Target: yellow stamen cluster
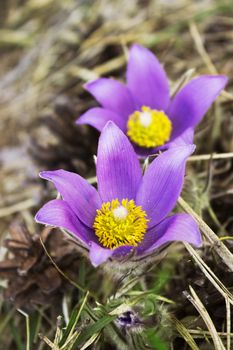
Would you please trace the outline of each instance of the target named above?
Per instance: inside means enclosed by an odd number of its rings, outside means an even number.
[[[105,247],[112,249],[120,246],[125,245],[137,246],[140,241],[142,240],[147,228],[147,222],[149,221],[146,217],[147,215],[145,211],[143,211],[141,206],[136,206],[134,200],[123,199],[120,204],[119,199],[115,199],[110,202],[103,203],[101,209],[97,210],[97,214],[95,218],[93,226],[95,233],[98,238],[100,243]]]
[[[127,134],[132,141],[139,146],[148,148],[160,146],[164,145],[170,138],[172,127],[171,121],[169,119],[163,111],[152,110],[148,107],[143,106],[141,111],[136,111],[131,115],[129,117],[127,125]]]

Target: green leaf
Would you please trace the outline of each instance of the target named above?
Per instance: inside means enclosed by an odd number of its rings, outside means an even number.
[[[80,308],[75,308],[72,313],[68,324],[64,332],[64,334],[59,344],[59,346],[62,346],[65,342],[70,334],[70,332],[72,336],[73,331],[74,331],[80,317],[82,311],[87,301],[87,300],[89,293],[90,292],[87,292],[81,304]]]
[[[72,349],[74,350],[78,348],[76,347],[79,346],[92,337],[93,337],[94,334],[98,333],[106,326],[113,321],[116,317],[117,316],[113,316],[107,315],[105,316],[104,316],[96,322],[86,327],[87,328],[83,330],[76,341]]]
[[[13,338],[16,345],[16,349],[19,350],[25,350],[25,347],[22,341],[21,334],[20,336],[19,328],[15,326],[14,322],[10,322],[12,323],[10,325],[12,338]]]
[[[169,348],[165,342],[161,340],[155,332],[154,329],[149,329],[145,332],[147,340],[149,344],[149,345],[153,347],[153,349],[160,350],[169,350]]]

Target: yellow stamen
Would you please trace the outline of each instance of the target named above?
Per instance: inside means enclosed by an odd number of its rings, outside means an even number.
[[[115,199],[110,202],[103,203],[101,209],[97,210],[97,214],[94,221],[93,227],[95,231],[96,236],[99,238],[99,242],[105,247],[112,249],[124,245],[128,245],[137,246],[139,242],[141,242],[146,231],[148,219],[146,217],[147,215],[145,211],[143,211],[141,206],[136,206],[134,200],[123,199],[120,204],[119,199]]]
[[[152,110],[148,107],[143,106],[141,111],[136,111],[131,115],[129,117],[127,125],[127,134],[132,141],[139,146],[148,148],[160,146],[164,145],[170,138],[172,127],[171,121],[169,119],[163,111]]]

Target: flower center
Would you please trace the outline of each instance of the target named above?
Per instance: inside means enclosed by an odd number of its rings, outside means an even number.
[[[170,138],[172,127],[171,121],[169,119],[166,114],[162,111],[153,110],[148,107],[143,106],[141,111],[136,111],[131,115],[129,117],[127,125],[127,134],[132,141],[139,146],[148,148],[160,146],[164,145]]]
[[[142,206],[136,206],[134,200],[123,199],[120,204],[119,199],[115,199],[110,202],[103,203],[101,209],[97,210],[97,214],[95,218],[93,226],[95,233],[98,238],[100,243],[105,247],[112,249],[124,245],[128,245],[137,246],[140,241],[142,240],[147,228],[147,223],[148,221],[146,212],[142,210]]]

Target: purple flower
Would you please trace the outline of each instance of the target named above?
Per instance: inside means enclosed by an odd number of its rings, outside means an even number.
[[[185,241],[197,246],[201,246],[201,236],[196,222],[188,214],[177,214],[166,217],[175,205],[183,185],[186,160],[195,149],[195,145],[186,145],[174,147],[160,155],[150,164],[143,175],[137,156],[129,140],[119,128],[112,122],[108,122],[100,136],[97,155],[97,175],[98,191],[79,175],[64,170],[46,171],[39,174],[42,178],[52,181],[62,198],[50,201],[41,208],[36,216],[36,221],[43,224],[64,228],[84,244],[89,251],[89,256],[93,265],[97,266],[110,258],[120,259],[134,249],[134,254],[141,257],[149,254],[161,246],[172,241]]]
[[[227,77],[220,75],[203,75],[192,80],[187,84],[177,93],[175,97],[171,98],[169,94],[169,83],[165,72],[162,66],[154,55],[147,49],[138,45],[134,45],[130,51],[127,69],[127,86],[113,79],[100,78],[85,85],[85,87],[96,99],[103,106],[90,109],[77,120],[77,124],[89,124],[97,129],[101,132],[107,121],[111,120],[120,127],[123,132],[127,134],[134,146],[136,151],[139,155],[144,156],[154,153],[160,149],[167,149],[174,145],[187,143],[191,144],[193,141],[194,127],[198,124],[213,102],[224,88],[227,82]]]

